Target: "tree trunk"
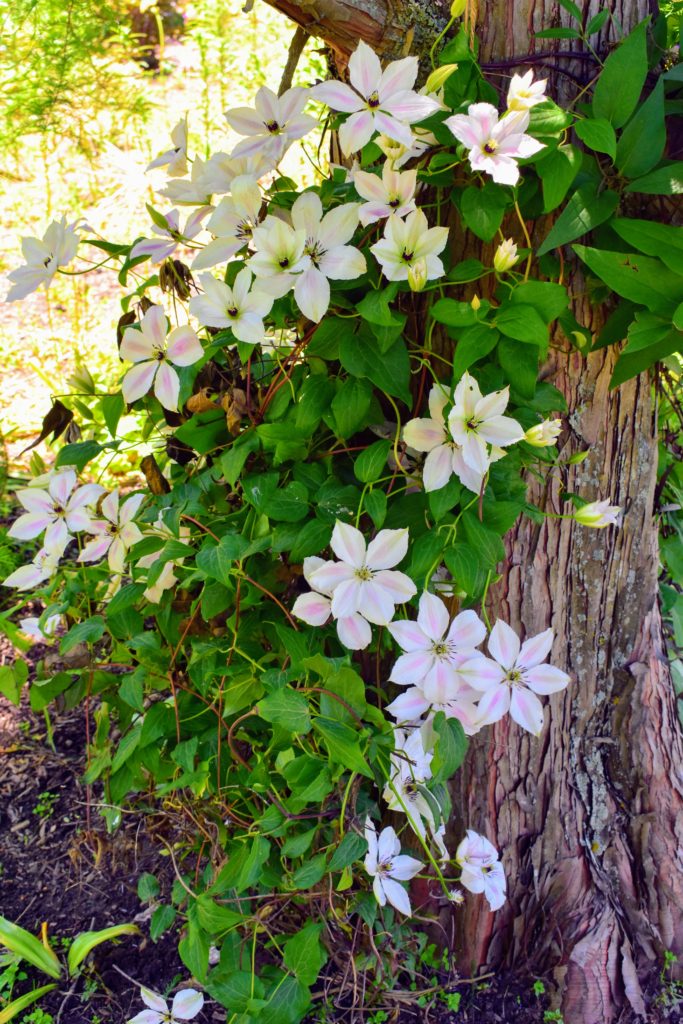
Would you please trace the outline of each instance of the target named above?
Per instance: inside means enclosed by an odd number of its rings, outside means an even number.
[[[607,389],[616,356],[610,347],[583,357],[558,338],[545,374],[567,397],[569,431],[561,451],[562,458],[591,446],[586,460],[569,468],[563,485],[589,499],[605,497],[627,509],[622,528],[594,532],[564,520],[520,521],[508,539],[509,558],[488,610],[531,635],[552,625],[557,637],[552,662],[572,674],[571,687],[551,699],[544,733],[536,740],[507,719],[476,736],[457,782],[455,832],[468,826],[486,834],[502,852],[509,886],[509,901],[499,913],[490,915],[482,898],[472,898],[460,916],[460,958],[466,971],[509,967],[539,975],[553,974],[566,1024],[599,1024],[646,1013],[644,993],[661,966],[664,949],[683,954],[683,746],[663,643],[658,602],[658,535],[652,509],[657,467],[657,426],[649,379],[645,375],[611,392]],[[447,20],[449,4],[431,0],[268,0],[273,5],[324,39],[343,62],[361,37],[385,57],[400,57],[408,47],[423,55]],[[591,59],[559,57],[558,51],[579,46],[575,41],[532,41],[533,31],[570,22],[564,10],[550,0],[480,0],[477,26],[483,63],[506,77],[516,65],[532,65],[551,78],[551,94],[564,99],[596,74]],[[611,0],[612,14],[625,31],[654,11],[650,0]],[[599,330],[603,312],[589,306],[577,267],[569,281],[579,322]],[[548,494],[532,494],[550,510],[559,511],[557,477]],[[587,20],[598,12],[600,0],[578,0]],[[600,53],[613,41],[609,21],[604,36],[590,41]]]

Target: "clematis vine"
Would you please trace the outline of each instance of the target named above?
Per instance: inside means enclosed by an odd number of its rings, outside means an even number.
[[[454,474],[464,486],[476,494],[481,491],[485,474],[469,465],[464,459],[461,445],[456,443],[445,424],[444,411],[451,400],[450,394],[440,384],[434,384],[428,398],[429,418],[416,418],[408,421],[403,428],[403,438],[408,447],[427,454],[423,469],[423,484],[426,492],[437,490],[445,486]]]
[[[427,219],[423,211],[418,209],[408,215],[404,221],[398,217],[391,217],[386,221],[384,237],[372,246],[371,250],[380,264],[385,277],[391,281],[408,281],[410,269],[417,264],[426,268],[426,280],[432,280],[443,276],[445,272],[443,264],[438,254],[442,252],[446,245],[448,236],[448,227],[429,227]]]
[[[408,57],[390,63],[383,72],[377,54],[362,40],[348,61],[350,86],[337,81],[329,81],[316,86],[312,91],[313,96],[333,109],[351,115],[339,129],[339,140],[343,153],[347,156],[362,149],[377,131],[410,148],[414,140],[410,125],[424,120],[439,109],[439,103],[430,96],[420,95],[413,90],[418,70],[417,57]]]
[[[543,144],[525,133],[529,123],[529,110],[508,113],[501,120],[495,107],[488,103],[477,103],[469,106],[467,115],[458,114],[447,118],[445,123],[454,135],[469,151],[469,160],[472,170],[486,172],[497,183],[511,185],[517,184],[520,174],[517,160],[529,158],[544,148]]]
[[[152,232],[160,237],[156,238],[144,238],[134,244],[130,252],[131,259],[141,256],[151,257],[153,263],[160,263],[174,254],[177,248],[185,242],[193,239],[202,229],[202,221],[213,209],[209,206],[203,206],[187,217],[184,228],[180,230],[180,222],[179,213],[175,208],[162,218],[165,222],[165,226],[156,223],[152,225]]]
[[[129,1020],[128,1024],[180,1024],[193,1019],[201,1012],[204,1004],[204,998],[203,994],[191,988],[181,990],[174,996],[170,1009],[166,1001],[161,996],[143,987],[140,990],[140,996],[147,1009],[142,1011]]]
[[[407,575],[391,569],[405,557],[408,545],[408,530],[382,530],[368,546],[359,530],[338,520],[333,530],[330,546],[339,561],[323,561],[319,564],[308,561],[306,578],[316,595],[301,595],[294,604],[293,614],[312,625],[322,625],[330,615],[337,620],[337,628],[341,642],[351,650],[364,649],[371,641],[371,631],[368,623],[387,625],[393,617],[396,605],[410,599],[416,592],[416,587]]]
[[[78,561],[83,562],[96,561],[107,555],[109,567],[114,574],[124,573],[128,549],[143,539],[143,534],[133,520],[144,500],[144,494],[130,496],[121,506],[118,488],[105,497],[101,504],[102,519],[92,520],[88,531],[97,535],[84,546],[78,557]]]
[[[504,904],[506,896],[506,880],[503,868],[498,858],[498,853],[489,840],[472,830],[467,830],[466,836],[459,845],[456,851],[456,860],[462,870],[460,882],[467,890],[475,894],[484,894],[492,911],[498,910]]]
[[[234,157],[260,155],[272,158],[276,165],[292,143],[302,138],[317,126],[317,121],[310,116],[302,113],[310,94],[309,90],[299,87],[290,88],[279,97],[264,85],[257,92],[254,103],[254,109],[245,107],[231,109],[225,112],[226,121],[237,133],[245,137],[243,141],[237,144],[232,153]]]
[[[488,445],[501,449],[524,439],[524,432],[518,422],[502,414],[507,407],[509,400],[509,386],[483,397],[475,378],[466,372],[455,388],[453,406],[448,417],[449,430],[454,441],[461,447],[463,460],[475,472],[485,475],[491,462],[491,452]]]
[[[59,268],[67,266],[75,258],[80,238],[77,228],[78,222],[67,224],[65,215],[58,221],[53,221],[47,229],[42,239],[30,236],[22,239],[22,249],[25,265],[18,267],[7,275],[12,285],[6,297],[6,301],[10,302],[22,299],[39,288],[42,283],[48,288]]]
[[[565,689],[571,678],[563,671],[551,665],[544,664],[552,648],[553,632],[551,628],[521,643],[516,633],[503,620],[497,620],[488,639],[488,650],[491,657],[479,655],[460,666],[460,672],[473,688],[483,692],[478,705],[478,725],[491,724],[500,720],[508,711],[515,722],[534,735],[539,735],[543,726],[543,707],[537,695],[549,695]]]
[[[274,302],[273,297],[260,290],[251,287],[253,278],[250,268],[244,268],[237,275],[232,287],[215,279],[210,273],[202,274],[200,278],[203,294],[193,297],[189,303],[190,312],[205,326],[220,328],[230,328],[237,340],[250,344],[257,344],[264,340],[265,332],[263,319],[270,311]]]
[[[206,229],[216,237],[201,250],[193,261],[191,268],[195,271],[212,267],[219,263],[228,261],[251,242],[254,229],[258,224],[262,203],[261,191],[255,178],[247,174],[234,179],[231,186],[231,195],[222,199],[206,224]]]
[[[147,171],[165,166],[167,175],[172,178],[183,177],[187,174],[187,160],[188,130],[187,117],[184,117],[171,131],[172,148],[159,155],[148,165]]]
[[[368,850],[364,862],[365,871],[373,878],[373,892],[380,906],[385,906],[387,902],[406,916],[411,916],[412,910],[408,894],[400,882],[410,880],[424,867],[423,863],[414,858],[400,853],[401,845],[394,829],[390,827],[383,829],[379,836],[370,817],[366,818],[364,833],[368,846]]]
[[[167,319],[163,307],[156,305],[150,307],[144,315],[138,329],[130,327],[125,330],[120,348],[120,357],[135,364],[125,375],[122,382],[122,392],[126,403],[130,405],[149,391],[153,385],[155,395],[163,407],[171,411],[177,411],[180,386],[180,381],[174,366],[186,367],[196,363],[203,355],[203,348],[194,330],[188,325],[178,326],[167,333]]]
[[[8,537],[20,540],[31,540],[44,533],[43,546],[47,552],[63,552],[73,534],[88,530],[91,524],[92,507],[105,489],[98,484],[88,484],[77,487],[77,475],[72,469],[51,473],[46,490],[35,487],[22,488],[14,495],[26,511],[14,522],[8,531]]]
[[[356,170],[352,180],[357,193],[367,201],[360,207],[359,214],[360,223],[364,226],[392,216],[405,217],[416,209],[414,196],[416,188],[417,170],[401,172],[394,169],[388,159],[383,165],[381,177],[361,170]]]

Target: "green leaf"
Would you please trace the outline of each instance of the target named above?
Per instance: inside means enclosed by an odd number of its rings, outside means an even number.
[[[365,508],[377,529],[381,528],[386,517],[387,507],[387,496],[382,490],[378,489],[370,492],[365,498]]]
[[[309,498],[307,489],[303,484],[295,480],[288,483],[285,487],[276,489],[269,498],[262,510],[273,521],[292,523],[299,522],[307,516],[309,511]]]
[[[469,545],[474,548],[483,564],[489,569],[493,570],[499,563],[505,559],[505,548],[499,536],[482,524],[473,512],[465,512],[461,520],[464,536]]]
[[[44,946],[40,940],[24,929],[0,915],[0,944],[5,946],[22,959],[26,961],[39,970],[54,978],[60,978],[62,967],[55,953],[48,947]]]
[[[487,323],[473,326],[462,330],[456,343],[453,359],[453,380],[458,381],[467,369],[490,353],[495,347],[500,335],[498,331],[491,325]]]
[[[153,913],[150,922],[150,936],[153,942],[156,942],[174,923],[177,913],[174,907],[170,905],[163,905],[156,908]]]
[[[354,464],[354,472],[357,479],[364,483],[372,483],[379,479],[386,470],[389,453],[392,447],[392,442],[388,440],[379,440],[366,448],[357,458]]]
[[[263,998],[265,994],[265,988],[260,978],[249,971],[231,971],[225,976],[219,967],[210,973],[206,988],[209,993],[219,1004],[235,1014],[244,1014],[253,995],[259,998]]]
[[[149,902],[154,899],[159,895],[160,889],[159,883],[156,877],[149,872],[145,872],[138,878],[137,887],[137,893],[138,897],[141,902]]]
[[[503,188],[488,181],[481,189],[469,185],[462,193],[460,204],[460,212],[465,225],[478,237],[485,241],[491,241],[500,227],[507,206],[509,202],[509,197]]]
[[[616,166],[624,177],[636,179],[648,173],[660,162],[666,143],[666,131],[664,111],[664,83],[660,77],[652,92],[623,130],[617,146],[616,157]]]
[[[86,464],[102,452],[106,450],[115,450],[120,442],[113,442],[102,444],[92,440],[67,444],[59,451],[55,464],[55,469],[65,465],[75,466],[81,472]]]
[[[309,923],[286,942],[283,960],[285,965],[304,985],[313,985],[327,959],[328,954],[321,942],[321,936],[323,929],[323,924]]]
[[[580,237],[606,221],[612,216],[618,204],[619,198],[617,193],[608,190],[596,195],[595,184],[581,186],[571,197],[546,238],[538,250],[537,255],[540,256],[559,246],[563,245]]]
[[[197,920],[201,928],[213,935],[220,935],[232,929],[244,920],[243,915],[236,911],[215,901],[205,893],[198,896],[196,903]]]
[[[12,665],[0,666],[0,693],[14,705],[19,706],[21,699],[21,691],[23,687],[23,681],[19,680]]]
[[[372,772],[363,755],[357,740],[358,732],[344,723],[328,718],[319,717],[313,720],[314,730],[319,733],[327,749],[331,762],[357,772],[369,778],[373,778]]]
[[[534,307],[523,304],[511,304],[500,308],[496,315],[495,326],[505,336],[525,343],[535,345],[544,352],[548,346],[548,328],[539,315]]]
[[[459,499],[462,492],[462,487],[457,479],[453,476],[444,486],[436,490],[429,492],[427,497],[430,510],[437,523],[443,518],[445,514],[453,510]],[[421,537],[413,547],[414,556],[412,565],[415,565],[415,556],[418,546],[423,539]],[[436,539],[440,549],[443,543],[438,533]],[[432,533],[424,535],[430,538],[435,537]],[[411,565],[411,574],[415,571]],[[426,565],[425,572],[430,566]],[[424,576],[424,572],[417,574]]]
[[[74,625],[62,639],[60,643],[60,653],[65,654],[74,649],[77,645],[85,643],[94,643],[102,637],[105,629],[105,624],[104,619],[100,616],[94,616],[82,622]]]
[[[483,589],[485,581],[485,577],[480,560],[475,550],[471,546],[458,542],[444,552],[444,560],[449,571],[453,577],[456,587],[462,590],[471,597],[479,595]]]
[[[559,0],[560,6],[570,13],[577,21],[582,22],[582,13],[577,4],[572,1],[574,0]]]
[[[105,395],[101,398],[100,403],[104,420],[110,435],[115,436],[119,421],[124,411],[125,405],[122,393],[118,392],[111,395]]]
[[[306,862],[294,871],[291,877],[291,884],[294,889],[310,889],[318,883],[325,873],[326,867],[326,854],[319,854]]]
[[[653,312],[671,316],[679,302],[683,300],[683,279],[677,274],[668,269],[660,260],[634,253],[613,252],[575,245],[574,250],[582,261],[613,291],[625,298],[644,305]]]
[[[625,190],[628,193],[633,193],[659,195],[683,194],[683,162],[677,161],[667,164],[628,184]]]
[[[327,360],[337,360],[339,356],[339,346],[342,338],[350,339],[354,337],[354,328],[352,320],[330,316],[325,318],[315,331],[306,348],[306,354]]]
[[[97,931],[83,932],[77,935],[70,946],[67,959],[69,973],[73,975],[81,964],[95,947],[105,942],[127,935],[140,934],[140,930],[135,924],[121,924]]]
[[[513,388],[522,398],[530,399],[534,396],[538,374],[539,352],[533,347],[508,338],[502,338],[498,345],[497,351],[500,364],[504,371],[509,382]]]
[[[352,864],[364,856],[367,850],[367,841],[360,834],[353,832],[347,832],[344,836],[331,857],[328,867],[330,871],[340,871]]]
[[[272,693],[263,699],[255,706],[260,717],[271,723],[275,724],[289,732],[301,735],[308,733],[311,728],[311,721],[308,703],[305,697],[287,686]]]
[[[390,395],[399,398],[407,404],[411,404],[410,384],[410,363],[407,349],[403,340],[399,339],[388,351],[382,353],[375,338],[369,333],[360,332],[351,338],[343,337],[339,347],[339,357],[342,365],[346,371],[356,377],[367,378],[381,390]]]
[[[366,419],[371,405],[372,391],[366,380],[349,378],[343,384],[332,401],[331,406],[338,436],[345,440],[349,438],[366,424]]]
[[[647,53],[647,29],[649,17],[638,25],[608,57],[601,72],[595,87],[593,97],[593,111],[596,117],[610,121],[615,128],[620,128],[626,123],[636,107],[645,83],[648,68]]]
[[[0,1024],[7,1024],[19,1015],[24,1010],[58,986],[54,982],[28,992],[14,1000],[4,1005],[0,1012]]]
[[[478,316],[470,302],[456,301],[452,299],[444,298],[436,301],[430,310],[430,316],[438,322],[454,328],[471,326],[477,324]]]
[[[449,271],[447,276],[449,281],[456,283],[466,283],[476,280],[490,272],[479,259],[467,259],[458,263]]]
[[[608,8],[605,8],[592,17],[586,26],[585,31],[585,36],[589,37],[599,32],[610,17],[610,12]]]
[[[434,784],[448,781],[455,773],[462,764],[466,755],[468,743],[462,724],[456,718],[446,718],[444,712],[440,711],[434,716],[433,726],[438,738],[431,767],[432,771],[432,779]]]
[[[560,146],[553,150],[546,156],[535,164],[535,169],[541,178],[544,204],[543,209],[545,213],[550,212],[558,207],[563,201],[581,166],[582,160],[581,151],[576,147],[568,144]]]
[[[239,534],[226,534],[220,540],[218,544],[205,544],[198,552],[196,556],[197,567],[207,576],[227,585],[231,583],[233,566],[242,556],[248,547],[248,541]]]
[[[683,351],[683,333],[673,328],[669,322],[644,311],[636,314],[635,320],[629,327],[628,340],[617,361],[609,386],[613,388],[653,366],[656,362],[677,351]]]
[[[317,554],[327,546],[331,537],[332,526],[315,519],[304,524],[298,533],[291,551],[292,561],[297,562],[308,556]]]
[[[645,254],[658,257],[674,272],[683,275],[683,233],[680,227],[653,221],[625,218],[616,218],[611,225],[614,231],[629,244]]]
[[[240,436],[228,450],[222,454],[219,460],[220,471],[227,482],[234,487],[243,469],[250,454],[260,448],[260,442],[258,436],[252,432],[246,432]]]
[[[617,143],[614,127],[607,119],[602,118],[588,119],[577,122],[575,129],[577,136],[592,150],[609,155],[613,161],[615,160]]]
[[[524,305],[533,306],[540,316],[545,324],[550,324],[562,314],[568,307],[569,298],[566,288],[560,284],[532,280],[517,285],[511,293],[510,300],[513,305]]]

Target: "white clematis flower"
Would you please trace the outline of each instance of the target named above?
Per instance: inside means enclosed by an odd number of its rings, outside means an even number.
[[[423,726],[431,722],[436,713],[441,712],[448,718],[455,718],[460,722],[466,735],[471,736],[476,734],[481,728],[478,718],[478,709],[476,700],[482,695],[464,682],[452,698],[442,703],[429,701],[425,696],[424,691],[417,685],[408,688],[386,707],[386,711],[394,717],[399,724],[406,726]]]
[[[251,242],[254,229],[258,224],[262,203],[261,191],[255,178],[245,175],[234,179],[231,188],[231,195],[222,199],[206,224],[206,228],[216,237],[198,253],[191,266],[194,271],[210,268],[219,263],[228,261]]]
[[[52,221],[41,240],[32,236],[22,238],[22,251],[26,264],[8,273],[8,280],[13,283],[5,299],[9,302],[19,300],[38,289],[41,284],[49,285],[60,267],[68,265],[75,257],[80,238],[77,229],[77,222],[67,225],[65,215],[58,221]]]
[[[101,510],[104,518],[92,521],[88,530],[97,536],[86,544],[79,555],[78,562],[90,562],[98,560],[107,554],[110,569],[117,574],[124,573],[127,550],[141,540],[143,535],[138,526],[132,521],[144,500],[144,494],[133,495],[120,505],[119,493],[117,488],[102,501]]]
[[[454,135],[469,151],[469,161],[473,171],[484,171],[500,184],[515,185],[520,175],[517,160],[531,157],[545,146],[524,132],[530,123],[528,110],[509,113],[499,120],[499,114],[495,107],[487,102],[469,105],[467,115],[455,115],[446,119],[445,123]]]
[[[518,421],[502,415],[509,402],[509,387],[483,397],[475,379],[466,371],[455,389],[453,407],[448,417],[449,430],[455,443],[461,446],[464,462],[476,472],[485,475],[492,460],[487,444],[501,449],[524,439],[524,432]]]
[[[332,615],[331,600],[334,587],[324,587],[317,583],[317,588],[308,593],[298,596],[291,611],[293,615],[310,625],[323,626]],[[364,649],[371,642],[372,636],[370,624],[358,613],[337,619],[337,633],[342,644],[352,650]],[[314,556],[304,558],[303,569],[304,578],[313,589],[312,574],[327,563],[324,559]]]
[[[140,329],[130,327],[125,330],[120,348],[120,357],[136,364],[125,375],[122,382],[122,391],[125,402],[130,405],[149,391],[153,385],[155,395],[163,407],[172,411],[177,411],[180,386],[178,374],[171,364],[183,367],[192,365],[203,356],[203,348],[194,330],[188,325],[177,326],[167,334],[167,320],[163,307],[156,305],[149,308],[140,322]]]
[[[369,142],[376,131],[408,147],[412,146],[413,136],[409,125],[423,120],[439,109],[439,104],[430,97],[417,94],[413,89],[418,70],[417,57],[408,57],[390,63],[383,73],[378,55],[362,40],[348,61],[350,86],[337,81],[329,81],[316,86],[312,91],[313,97],[334,109],[351,115],[339,129],[339,141],[344,154],[348,155],[361,149]]]
[[[250,344],[257,344],[264,340],[265,332],[263,319],[271,310],[274,298],[255,288],[250,290],[252,282],[252,274],[250,268],[244,268],[237,275],[231,289],[226,283],[216,280],[210,273],[202,274],[199,279],[204,293],[192,298],[189,305],[190,311],[204,326],[220,328],[230,328],[237,340]]]
[[[486,637],[486,627],[473,610],[462,611],[450,622],[448,612],[442,599],[425,591],[420,598],[417,621],[403,620],[390,623],[388,629],[405,653],[394,663],[389,679],[401,685],[418,686],[429,703],[444,704],[456,698],[463,685],[458,672],[459,666],[475,656],[477,647]]]
[[[517,634],[503,620],[498,620],[493,627],[488,642],[489,658],[480,655],[460,666],[460,672],[474,689],[484,692],[478,704],[478,722],[480,726],[497,722],[509,711],[513,720],[523,728],[535,735],[539,735],[543,726],[543,706],[536,695],[549,695],[565,689],[571,678],[560,669],[543,663],[549,655],[553,641],[553,630],[548,629],[521,644]]]
[[[432,280],[445,275],[444,266],[438,255],[445,248],[448,237],[448,227],[429,227],[425,213],[418,209],[408,215],[405,220],[392,216],[386,221],[384,237],[372,246],[371,250],[380,264],[385,277],[391,281],[408,281],[409,270],[417,263],[425,262],[427,280]]]
[[[503,273],[508,271],[518,262],[517,247],[513,239],[508,238],[498,245],[493,260],[494,268],[497,273]]]
[[[426,842],[428,829],[434,839],[439,850],[440,859],[446,860],[449,856],[443,840],[445,832],[445,823],[437,828],[432,807],[421,789],[432,776],[430,764],[433,758],[433,753],[425,749],[421,730],[417,729],[407,734],[403,729],[397,728],[394,732],[394,752],[391,756],[390,780],[384,788],[383,797],[389,809],[407,815],[412,828]]]
[[[160,238],[143,238],[132,246],[130,254],[131,259],[141,256],[151,257],[153,263],[160,263],[171,256],[184,241],[193,239],[202,229],[202,220],[213,211],[211,206],[203,206],[188,217],[183,230],[180,229],[179,213],[175,208],[165,215],[166,227],[161,227],[153,223],[152,232]]]
[[[16,498],[26,511],[12,525],[8,531],[8,537],[20,540],[31,540],[45,533],[43,545],[48,552],[62,552],[74,533],[89,530],[92,514],[91,508],[105,489],[98,484],[87,484],[77,488],[77,475],[72,469],[51,474],[46,491],[35,487],[24,488],[16,492]]]
[[[296,230],[284,221],[269,215],[253,232],[254,255],[249,259],[249,267],[259,280],[259,285],[265,289],[274,297],[283,297],[295,284],[295,274],[304,268],[303,260],[306,237],[305,230]]]
[[[359,195],[367,201],[359,209],[359,218],[362,225],[366,226],[393,215],[403,218],[415,210],[416,169],[402,172],[393,169],[388,159],[383,165],[382,176],[358,170],[353,175],[353,184]]]
[[[492,911],[499,909],[505,903],[506,893],[506,878],[495,847],[484,837],[471,830],[467,830],[466,836],[458,846],[455,859],[462,868],[461,884],[472,893],[484,894]]]
[[[423,484],[427,492],[438,490],[447,484],[453,474],[462,484],[475,494],[480,492],[485,474],[471,467],[464,459],[461,445],[456,444],[445,425],[444,410],[450,400],[450,395],[440,384],[435,384],[431,389],[428,400],[430,418],[417,418],[406,422],[403,431],[404,442],[411,448],[428,454],[423,469]]]
[[[49,550],[42,548],[36,555],[30,564],[19,567],[14,571],[3,581],[3,585],[21,590],[33,589],[52,578],[55,575],[65,548]]]
[[[369,848],[364,861],[365,870],[373,879],[373,892],[380,906],[385,906],[387,902],[406,916],[411,916],[412,910],[408,894],[399,882],[410,880],[424,867],[423,863],[412,857],[400,854],[400,842],[393,828],[389,827],[382,830],[378,838],[374,823],[367,817],[364,832]]]
[[[183,177],[187,174],[187,150],[188,140],[187,136],[188,130],[187,115],[172,129],[171,136],[173,147],[155,158],[147,167],[147,171],[157,168],[166,167],[168,176],[172,178]]]
[[[310,95],[309,90],[299,87],[290,88],[279,97],[266,86],[259,88],[254,101],[254,109],[245,107],[231,109],[225,112],[226,121],[236,132],[246,138],[235,147],[232,157],[260,155],[271,157],[276,165],[292,143],[308,134],[318,123],[311,116],[301,113]]]
[[[545,92],[548,80],[533,81],[533,71],[529,70],[522,76],[514,74],[510,83],[507,96],[507,106],[509,111],[527,111],[536,105],[546,100]]]
[[[557,418],[552,420],[546,419],[530,428],[525,433],[524,441],[534,447],[547,447],[556,444],[558,437],[562,430],[561,419]]]
[[[618,525],[619,516],[622,510],[620,506],[614,506],[610,505],[608,500],[602,500],[589,503],[574,511],[572,517],[576,522],[588,527],[600,529],[605,528],[611,525]]]
[[[143,987],[139,991],[142,1000],[148,1008],[129,1020],[128,1024],[180,1024],[193,1019],[199,1014],[204,1004],[204,997],[202,993],[190,988],[181,990],[174,996],[170,1010],[165,999],[153,992]]]
[[[63,618],[60,612],[48,617],[45,622],[44,626],[40,628],[40,617],[33,616],[21,619],[19,623],[21,630],[34,641],[38,642],[42,642],[53,637],[62,624]]]

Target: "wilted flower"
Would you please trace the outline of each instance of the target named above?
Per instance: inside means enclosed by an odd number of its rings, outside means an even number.
[[[459,671],[475,690],[484,691],[478,706],[478,725],[495,723],[509,711],[513,720],[523,728],[535,735],[539,735],[543,726],[543,707],[536,694],[549,695],[566,688],[571,679],[567,674],[554,666],[543,664],[550,653],[553,641],[553,630],[548,629],[522,643],[508,624],[499,619],[493,627],[488,642],[489,658],[480,655],[460,666]]]
[[[97,536],[84,546],[77,560],[85,563],[95,561],[107,554],[110,569],[117,574],[123,573],[128,549],[141,540],[143,535],[137,525],[132,521],[144,500],[144,494],[133,495],[120,505],[119,493],[117,488],[101,502],[101,510],[104,518],[100,520],[92,520],[88,530]]]
[[[125,330],[120,348],[120,357],[136,364],[125,375],[122,382],[123,396],[127,404],[131,404],[149,391],[154,385],[154,393],[163,407],[172,411],[177,411],[180,382],[177,372],[171,364],[182,367],[191,366],[203,356],[203,348],[194,330],[188,325],[177,326],[167,334],[167,318],[162,306],[154,305],[149,308],[140,322],[140,329],[130,327]]]
[[[530,428],[525,433],[524,440],[529,444],[535,447],[547,447],[555,444],[562,429],[561,420],[557,418],[552,420],[546,419]]]
[[[364,862],[365,871],[373,878],[373,892],[380,906],[384,906],[388,902],[406,916],[411,916],[412,910],[408,894],[399,882],[411,880],[424,866],[421,862],[409,856],[400,854],[400,842],[393,828],[389,827],[382,830],[378,838],[374,823],[367,817],[365,825],[365,837],[368,844],[368,850]]]
[[[51,474],[46,491],[35,486],[16,491],[16,498],[26,510],[12,525],[7,533],[9,537],[20,540],[31,540],[45,533],[43,545],[48,552],[55,551],[63,552],[72,534],[89,529],[92,515],[90,508],[105,489],[98,484],[87,484],[76,488],[77,476],[73,470],[68,469]]]
[[[331,108],[351,115],[339,129],[339,139],[343,154],[348,155],[361,149],[369,142],[375,132],[381,133],[407,147],[411,146],[413,139],[409,125],[423,120],[439,109],[439,104],[430,97],[418,95],[413,89],[418,70],[418,58],[408,57],[390,63],[383,73],[377,54],[361,40],[349,61],[350,86],[337,81],[329,81],[315,87],[312,91],[314,98],[325,103]]]
[[[509,111],[525,111],[546,100],[545,92],[548,80],[533,81],[533,71],[529,70],[522,76],[514,74],[510,83],[507,96],[507,106]]]
[[[79,236],[76,229],[77,222],[67,225],[65,215],[58,221],[53,221],[47,229],[42,240],[31,236],[22,238],[22,251],[26,264],[8,273],[8,278],[13,284],[5,299],[9,302],[19,300],[38,289],[41,284],[49,286],[58,269],[69,264],[76,254],[79,241]]]
[[[457,849],[455,858],[462,869],[460,881],[462,885],[472,893],[485,895],[492,911],[499,909],[505,903],[506,891],[506,881],[503,868],[498,858],[498,853],[493,845],[484,837],[471,830],[467,830],[466,838],[462,840]]]
[[[205,326],[220,328],[230,328],[237,340],[250,344],[257,344],[264,340],[265,332],[263,319],[271,310],[274,298],[255,288],[250,290],[252,282],[252,274],[250,269],[245,267],[237,275],[232,287],[218,280],[208,273],[200,275],[200,282],[204,293],[190,299],[190,312]]]
[[[409,214],[405,220],[398,217],[391,217],[386,221],[384,237],[372,246],[371,250],[382,267],[383,273],[389,281],[406,281],[411,267],[424,261],[428,281],[443,276],[444,272],[443,264],[438,255],[445,248],[448,237],[448,227],[429,227],[425,214],[419,209]]]
[[[504,273],[513,267],[518,262],[517,250],[517,246],[512,239],[506,239],[498,246],[494,255],[494,269],[499,273]]]
[[[182,177],[187,174],[187,117],[185,117],[172,129],[171,136],[173,147],[156,158],[148,165],[147,170],[167,166],[167,173],[170,178]]]
[[[474,469],[465,462],[461,446],[454,441],[447,430],[444,419],[444,410],[450,399],[450,395],[440,384],[434,384],[430,391],[428,402],[430,418],[415,418],[406,423],[403,430],[403,439],[409,447],[428,454],[423,469],[423,484],[427,492],[439,489],[447,484],[453,474],[473,493],[479,493],[483,482],[483,473]]]
[[[154,992],[142,987],[139,994],[148,1009],[142,1011],[129,1021],[128,1024],[179,1024],[194,1019],[200,1012],[204,1004],[204,996],[199,992],[190,988],[181,990],[174,997],[170,1010],[165,1000]]]
[[[404,217],[415,210],[416,169],[402,172],[393,169],[388,159],[383,165],[382,176],[358,170],[353,174],[353,183],[356,190],[361,197],[367,200],[359,209],[359,221],[365,226],[394,215]]]
[[[488,444],[501,448],[524,439],[524,432],[516,420],[502,415],[509,401],[509,387],[483,397],[475,379],[466,371],[455,389],[453,407],[448,416],[448,425],[454,441],[462,447],[462,453],[465,463],[478,473],[485,474],[491,461]]]
[[[543,144],[524,133],[529,123],[528,111],[508,114],[499,120],[498,110],[488,102],[469,105],[467,115],[455,115],[446,119],[445,123],[456,138],[468,148],[471,170],[487,172],[497,183],[515,185],[519,178],[519,170],[516,160],[530,157],[544,148]]]
[[[574,511],[572,518],[582,525],[598,529],[601,529],[611,525],[618,525],[618,520],[620,512],[622,511],[620,506],[614,506],[610,505],[608,500],[602,500],[589,503]]]
[[[254,109],[246,107],[235,108],[225,112],[225,117],[229,125],[239,134],[247,137],[233,149],[233,156],[249,156],[261,153],[272,157],[275,163],[279,162],[287,148],[295,141],[309,133],[316,125],[316,119],[301,113],[309,97],[309,90],[298,87],[291,88],[278,97],[272,90],[264,86],[258,90],[254,102]]]

